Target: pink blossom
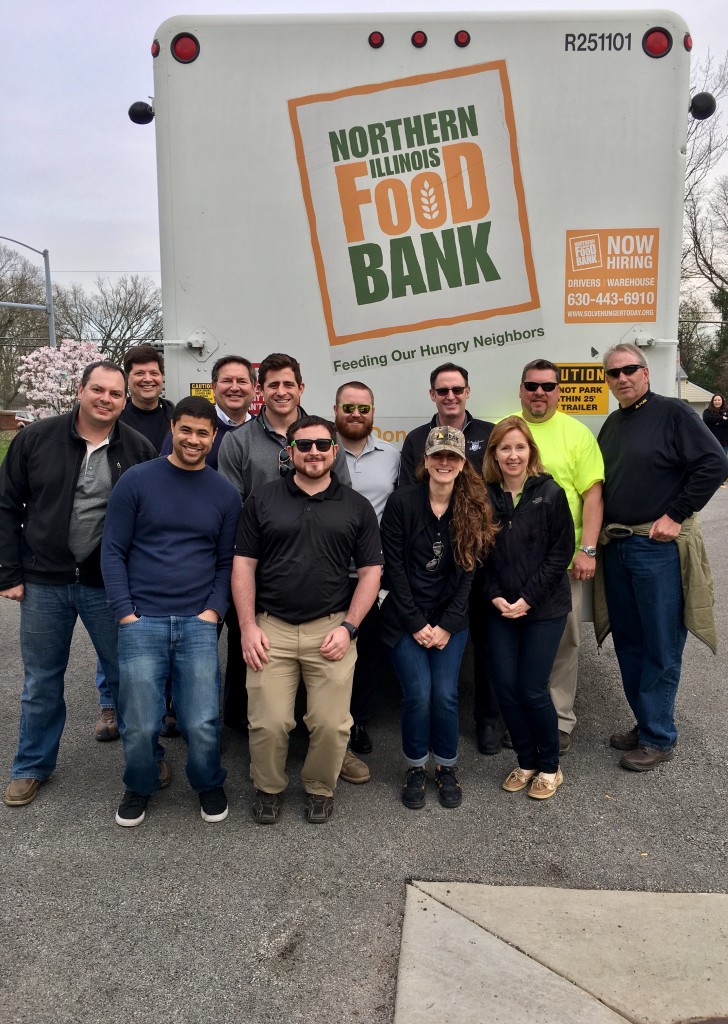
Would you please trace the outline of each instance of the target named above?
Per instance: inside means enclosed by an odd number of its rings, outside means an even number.
[[[87,365],[101,357],[97,345],[92,342],[78,342],[64,338],[55,349],[48,347],[35,349],[20,360],[19,388],[33,404],[28,407],[40,418],[68,411],[73,407],[83,370]]]

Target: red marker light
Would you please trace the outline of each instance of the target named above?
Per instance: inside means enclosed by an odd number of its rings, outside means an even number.
[[[462,48],[468,46],[471,40],[470,34],[464,30],[460,30],[455,34],[454,40],[457,46]]]
[[[159,42],[156,38],[151,45],[151,54],[154,59],[159,55],[160,51],[160,46]]]
[[[649,56],[653,58],[660,58],[668,54],[672,47],[672,38],[669,32],[663,28],[654,28],[646,33],[643,38],[642,43],[643,51]]]
[[[684,37],[684,47],[687,52],[691,52],[693,45],[692,36],[687,32]]]
[[[382,47],[384,43],[384,37],[382,33],[378,31],[373,31],[369,36],[368,40],[370,47],[377,49]]]
[[[412,45],[417,48],[423,48],[427,43],[427,36],[425,32],[419,30],[414,32],[411,38]]]
[[[171,49],[172,56],[179,62],[184,64],[188,64],[192,62],[199,56],[200,50],[200,45],[198,40],[192,35],[188,33],[180,33],[172,40]]]

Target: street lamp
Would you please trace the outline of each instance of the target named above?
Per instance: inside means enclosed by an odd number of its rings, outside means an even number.
[[[0,239],[5,240],[24,247],[43,256],[45,275],[46,305],[0,301],[0,307],[23,308],[44,312],[48,315],[49,331],[49,343],[51,348],[56,348],[56,339],[49,260],[49,253],[47,249],[40,251],[20,241],[0,235]]]

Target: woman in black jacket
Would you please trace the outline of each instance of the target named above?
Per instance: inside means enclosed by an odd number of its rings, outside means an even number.
[[[527,423],[516,415],[497,423],[489,438],[483,470],[499,533],[483,569],[483,586],[488,605],[485,626],[491,679],[520,765],[501,784],[506,792],[518,792],[530,785],[529,796],[541,800],[551,798],[564,780],[559,765],[558,719],[548,689],[549,676],[572,603],[567,573],[575,545],[573,523],[564,491],[545,471]]]
[[[712,396],[709,406],[703,412],[702,417],[704,422],[719,442],[723,448],[724,452],[728,455],[728,408],[723,398],[719,393]]]
[[[446,808],[458,807],[463,797],[456,772],[458,736],[458,673],[467,636],[468,598],[476,565],[482,560],[493,539],[494,529],[484,483],[465,458],[465,438],[461,431],[446,426],[433,428],[427,438],[424,459],[417,472],[421,483],[392,492],[381,521],[382,546],[385,560],[384,586],[389,592],[381,607],[380,634],[389,651],[403,691],[402,734],[404,756],[409,766],[401,794],[406,807],[419,810],[425,803],[426,767],[432,750],[440,803]]]

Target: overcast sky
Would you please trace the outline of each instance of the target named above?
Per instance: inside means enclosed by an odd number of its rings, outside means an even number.
[[[392,0],[273,2],[237,0],[65,0],[1,0],[0,34],[5,43],[0,67],[2,156],[0,164],[0,234],[49,251],[53,278],[63,285],[76,281],[91,285],[96,274],[149,273],[159,282],[159,267],[154,126],[134,126],[126,112],[133,101],[146,99],[153,92],[151,46],[156,28],[166,17],[187,12],[216,14],[261,12],[382,11],[448,10],[446,0]],[[644,4],[645,9],[671,7],[685,19],[693,35],[695,60],[703,60],[709,51],[720,60],[728,50],[728,4],[723,0],[677,0],[671,5]],[[452,10],[621,9],[638,6],[601,0],[509,3],[505,0],[451,0]],[[40,263],[40,258],[21,249],[24,254]],[[722,119],[728,119],[725,102]]]

